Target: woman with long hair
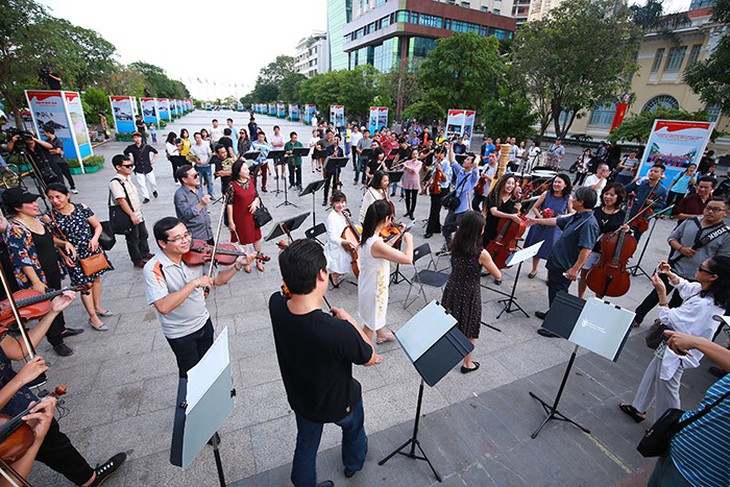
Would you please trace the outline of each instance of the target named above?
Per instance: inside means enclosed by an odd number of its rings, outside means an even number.
[[[270,261],[270,258],[262,253],[262,236],[260,228],[256,227],[253,216],[262,202],[250,174],[247,164],[243,160],[238,160],[233,164],[231,172],[231,180],[226,195],[226,207],[229,229],[231,233],[231,242],[246,246],[252,243],[256,253],[256,267],[260,272],[264,272],[264,263]],[[249,265],[244,263],[243,269],[248,273],[252,272]]]
[[[498,226],[501,219],[511,219],[517,224],[521,223],[519,212],[521,208],[521,204],[514,199],[514,191],[516,187],[516,180],[514,176],[510,174],[505,174],[497,181],[492,189],[487,196],[483,208],[483,214],[486,218],[485,228],[483,233],[482,242],[485,249],[489,242],[495,239],[498,233]],[[502,279],[495,279],[495,284],[500,285]]]
[[[573,213],[571,197],[572,186],[569,177],[565,174],[558,174],[554,179],[549,189],[541,194],[531,210],[537,218],[554,218]],[[524,247],[528,247],[541,241],[543,242],[537,254],[532,260],[532,269],[528,276],[531,280],[536,277],[541,259],[546,259],[550,256],[554,244],[562,232],[558,227],[552,226],[536,225],[531,228],[524,243]]]
[[[712,317],[725,315],[730,303],[730,257],[717,255],[704,261],[698,268],[695,274],[696,283],[686,280],[671,271],[671,267],[666,261],[660,262],[657,274],[652,275],[652,282],[659,296],[659,321],[675,331],[712,340],[720,324]],[[632,403],[620,403],[620,409],[638,423],[646,419],[648,409],[655,402],[657,418],[669,408],[680,408],[680,382],[684,370],[699,367],[703,353],[693,350],[691,355],[679,355],[661,343],[657,349],[642,378]],[[659,274],[665,275],[683,299],[683,303],[678,308],[669,308],[666,287]]]
[[[481,213],[474,211],[467,211],[457,229],[450,246],[452,271],[444,290],[441,304],[458,322],[458,327],[474,345],[479,337],[481,326],[482,305],[480,280],[481,270],[483,267],[496,279],[501,281],[502,275],[489,254],[482,246],[482,236],[485,226],[485,219]],[[464,358],[461,372],[465,374],[479,369],[479,363],[473,360],[473,351]]]
[[[392,209],[389,203],[383,200],[378,200],[368,207],[363,225],[361,239],[360,262],[360,274],[358,280],[358,301],[359,313],[364,325],[364,333],[372,340],[374,334],[378,334],[374,342],[379,344],[396,339],[392,333],[385,331],[387,307],[388,303],[390,275],[390,262],[398,264],[411,264],[413,259],[413,236],[409,233],[405,233],[402,238],[406,249],[400,251],[385,243],[380,235],[381,230],[387,225],[391,223],[393,218]],[[382,362],[382,356],[377,356],[376,363]]]
[[[327,231],[327,239],[324,246],[324,250],[327,261],[327,268],[330,273],[329,278],[331,283],[335,288],[339,287],[341,277],[352,272],[352,261],[353,257],[352,253],[356,248],[356,244],[347,240],[342,238],[343,231],[347,228],[348,224],[343,212],[346,211],[347,201],[345,194],[339,191],[335,191],[329,200],[333,210],[328,214],[325,224]]]
[[[71,202],[69,189],[61,183],[53,183],[48,185],[46,194],[52,207],[48,212],[48,221],[54,231],[55,236],[71,244],[75,251],[70,255],[66,266],[73,286],[91,285],[90,293],[81,294],[81,300],[89,316],[88,324],[96,331],[107,331],[108,327],[98,318],[112,316],[114,314],[101,306],[101,275],[114,268],[108,258],[109,267],[90,275],[85,274],[80,260],[100,253],[106,254],[99,244],[99,239],[102,233],[102,228],[98,219],[90,208],[83,204],[76,204]]]
[[[693,163],[690,163],[685,170],[679,173],[668,187],[668,194],[665,205],[667,207],[678,204],[692,189],[696,184],[696,173],[697,165]]]
[[[419,151],[416,149],[412,149],[408,160],[404,162],[404,166],[405,173],[401,186],[405,193],[406,216],[410,217],[411,220],[415,220],[414,212],[416,207],[417,199],[420,188],[420,171],[422,166],[422,162],[419,158]]]
[[[591,167],[591,163],[593,156],[590,148],[586,148],[583,153],[584,154],[578,156],[576,163],[576,168],[575,177],[572,184],[577,187],[583,184]]]
[[[251,145],[251,141],[248,134],[247,129],[241,128],[238,135],[237,144],[237,153],[239,159],[243,159],[243,154],[249,151]]]
[[[380,200],[387,200],[387,192],[390,181],[388,173],[377,171],[373,176],[363,196],[358,220],[360,223],[364,222],[367,210],[373,202]]]
[[[186,159],[187,162],[187,157],[190,152],[191,148],[191,142],[189,138],[189,133],[186,128],[182,128],[180,132],[180,139],[178,143],[178,147],[180,150],[180,156]]]

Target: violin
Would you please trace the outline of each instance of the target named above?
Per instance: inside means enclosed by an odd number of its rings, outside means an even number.
[[[23,289],[12,294],[13,298],[21,318],[28,320],[40,319],[51,311],[51,300],[67,291],[88,291],[89,285],[79,285],[81,286],[69,287],[44,293],[31,289]],[[8,298],[0,302],[0,331],[3,327],[7,328],[16,322]]]
[[[347,227],[342,231],[341,238],[351,243],[352,245],[352,250],[349,250],[352,259],[351,264],[354,276],[359,277],[360,270],[358,261],[359,257],[359,248],[361,237],[361,226],[359,229],[351,220],[351,215],[349,210],[346,209],[341,212],[347,223]]]
[[[396,214],[393,202],[388,199],[386,200],[391,207],[393,217],[389,223],[382,228],[379,234],[383,241],[395,248],[399,248],[402,241],[402,237],[405,231],[405,227],[404,225],[394,221],[395,215]],[[387,192],[386,197],[387,199]]]
[[[214,246],[202,240],[194,239],[190,249],[182,258],[185,263],[189,266],[199,266],[210,262],[214,251]],[[239,251],[237,247],[233,244],[221,244],[220,242],[215,250],[215,262],[220,265],[227,266],[233,265],[239,256],[246,256],[249,264],[253,262],[254,257],[245,252]]]
[[[647,217],[651,216],[654,212],[651,206],[647,205],[646,201],[651,199],[660,183],[660,181],[657,181],[638,212],[631,221],[630,226],[635,232],[643,233],[649,229],[649,223]]]
[[[589,271],[586,277],[586,285],[600,298],[605,296],[618,297],[625,295],[630,290],[630,273],[626,268],[628,260],[633,256],[638,244],[636,238],[628,232],[624,232],[619,229],[613,232],[604,234],[600,239],[601,258]],[[630,211],[633,204],[633,193],[628,197],[626,215],[623,225],[627,224]]]
[[[283,280],[282,283],[280,287],[280,292],[282,296],[283,297],[287,299],[291,299],[291,293],[288,288],[285,282]],[[323,296],[323,300],[329,311],[332,312],[332,307],[329,302],[325,296]]]
[[[431,195],[439,195],[442,189],[441,187],[441,183],[446,181],[446,177],[438,162],[434,162],[434,168],[431,173],[430,177],[424,187],[422,194],[425,194],[427,188]]]
[[[29,406],[13,418],[0,413],[0,458],[7,463],[13,463],[22,457],[34,443],[35,439],[35,435],[31,427],[21,419],[31,411],[35,405]],[[67,385],[56,386],[56,390],[48,395],[57,398],[67,393]]]

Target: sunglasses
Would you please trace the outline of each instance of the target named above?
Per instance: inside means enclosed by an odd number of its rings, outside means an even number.
[[[136,165],[132,164],[122,164],[121,167],[130,168],[132,168]]]
[[[712,270],[706,268],[701,265],[698,267],[698,271],[703,272],[710,275],[715,275],[715,273],[711,271]]]

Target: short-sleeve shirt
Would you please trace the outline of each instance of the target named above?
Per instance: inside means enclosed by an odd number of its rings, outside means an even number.
[[[198,166],[208,166],[210,158],[212,154],[209,144],[204,141],[201,145],[196,144],[192,144],[191,149],[194,155],[198,158],[199,162],[194,163]]]
[[[491,208],[496,207],[498,211],[509,214],[514,214],[517,212],[515,208],[516,202],[510,198],[506,201],[499,204],[499,205],[491,199],[486,203],[487,207],[487,213],[483,239],[486,243],[492,240],[497,236],[497,229],[499,224],[500,218],[491,214]]]
[[[618,230],[623,224],[625,217],[625,210],[621,209],[613,214],[607,214],[602,207],[596,207],[593,211],[599,227],[600,235],[601,235]],[[593,249],[595,251],[600,252],[600,241],[597,241]]]
[[[703,213],[708,200],[703,202],[700,196],[695,193],[684,198],[678,203],[676,205],[672,213],[674,215],[684,214],[701,216]]]
[[[173,262],[160,250],[148,261],[143,270],[145,285],[147,304],[150,305],[172,293],[181,289],[191,281],[203,276],[204,266],[188,267],[182,260],[179,265]],[[162,327],[163,333],[166,338],[173,339],[184,337],[202,328],[210,316],[205,304],[203,288],[196,288],[178,307],[164,315],[155,309]]]
[[[232,151],[233,146],[233,142],[231,138],[226,136],[222,136],[218,141],[218,145],[219,144],[226,148],[227,153],[230,153],[229,149],[231,149]]]
[[[361,401],[361,384],[352,377],[352,364],[365,364],[370,360],[373,352],[371,346],[363,340],[359,333],[349,322],[335,318],[319,310],[302,315],[295,315],[289,311],[286,299],[278,291],[270,297],[269,308],[278,362],[290,406],[297,413],[314,422],[324,423],[339,421],[349,414]]]
[[[134,173],[145,174],[152,172],[153,168],[151,162],[151,153],[157,154],[158,152],[155,148],[147,144],[143,144],[139,147],[135,144],[130,144],[123,152],[126,157],[131,155],[135,164]]]
[[[284,146],[284,150],[287,151],[292,151],[293,148],[299,148],[303,147],[303,144],[297,140],[296,142],[292,144],[291,140],[286,142]],[[295,166],[297,167],[301,166],[302,161],[302,157],[294,157],[290,159]]]
[[[250,148],[254,151],[259,151],[260,155],[256,158],[255,162],[260,164],[266,162],[267,157],[272,148],[270,144],[266,142],[260,143],[257,141],[253,141]]]
[[[48,151],[48,159],[51,164],[68,164],[64,158],[63,148],[64,149],[63,141],[58,138],[59,137],[54,137],[53,140],[50,139],[46,141],[52,146],[52,149],[61,149],[61,154],[55,154]]]
[[[112,204],[116,205],[120,204],[116,200],[120,198],[124,198],[128,195],[129,199],[128,203],[129,203],[135,215],[140,221],[144,221],[144,220],[141,208],[141,204],[136,187],[135,186],[130,179],[125,177],[118,173],[109,183],[109,190],[112,195]]]
[[[709,258],[719,256],[730,257],[730,232],[725,232],[696,249],[696,253],[691,257],[680,257],[680,253],[672,248],[668,258],[672,263],[672,267],[675,273],[687,279],[693,279],[696,271],[700,264]],[[686,220],[679,224],[670,234],[667,241],[676,240],[683,246],[692,248],[704,238],[723,228],[726,225],[722,221],[710,227],[701,228],[698,216]]]
[[[552,251],[546,265],[549,269],[564,272],[573,266],[577,260],[582,249],[593,249],[600,233],[599,226],[594,216],[593,211],[584,211],[570,216],[562,217],[557,219],[557,225],[563,232],[554,244]]]

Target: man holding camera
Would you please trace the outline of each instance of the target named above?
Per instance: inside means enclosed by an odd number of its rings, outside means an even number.
[[[53,166],[48,157],[48,152],[37,142],[41,142],[31,132],[24,132],[13,135],[7,145],[8,152],[19,152],[23,151],[32,161],[37,169],[41,173],[36,176],[41,178],[45,184],[62,181],[60,168]]]
[[[63,142],[55,135],[55,130],[51,127],[46,127],[41,129],[43,134],[49,140],[45,141],[36,138],[37,143],[49,153],[48,159],[51,167],[57,174],[61,180],[65,177],[69,184],[70,190],[73,194],[78,194],[73,178],[71,174],[69,165],[64,156]]]

